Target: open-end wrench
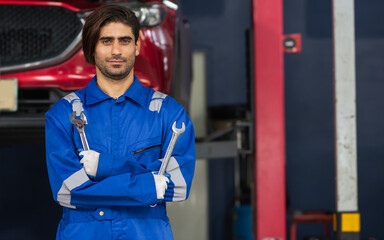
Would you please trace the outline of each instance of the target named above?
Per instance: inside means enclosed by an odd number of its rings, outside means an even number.
[[[185,126],[184,122],[182,122],[182,126],[180,129],[176,128],[176,121],[175,121],[172,126],[173,135],[167,149],[166,153],[159,170],[158,175],[164,175],[166,169],[172,154],[174,147],[179,136],[180,135],[185,131]]]
[[[71,123],[75,126],[79,133],[83,148],[84,151],[89,150],[89,148],[88,141],[87,141],[85,133],[84,128],[87,123],[87,121],[84,113],[82,112],[81,111],[80,118],[79,120],[76,116],[76,111],[74,111],[71,115],[70,119]]]

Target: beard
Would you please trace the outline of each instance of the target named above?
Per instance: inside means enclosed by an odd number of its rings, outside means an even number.
[[[124,79],[129,75],[132,70],[134,66],[135,61],[135,57],[131,58],[113,57],[109,58],[107,58],[103,61],[97,61],[95,58],[95,64],[96,66],[104,76],[110,79],[118,81]],[[120,64],[112,65],[108,64],[111,60],[122,61],[123,63],[124,64]]]

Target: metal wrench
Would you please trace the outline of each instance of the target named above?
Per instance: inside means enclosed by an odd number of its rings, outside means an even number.
[[[166,169],[173,151],[174,147],[179,136],[180,135],[185,131],[185,126],[184,122],[182,122],[182,126],[180,129],[176,128],[176,121],[175,121],[172,126],[173,135],[167,149],[166,153],[159,170],[158,175],[164,175]]]
[[[87,141],[85,133],[84,128],[87,123],[87,121],[84,113],[82,112],[81,111],[80,118],[79,120],[76,116],[76,111],[74,111],[71,115],[70,119],[71,123],[75,126],[79,133],[83,148],[84,151],[89,150],[89,148],[88,141]]]

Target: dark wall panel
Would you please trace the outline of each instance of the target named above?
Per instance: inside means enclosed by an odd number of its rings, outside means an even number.
[[[2,144],[0,147],[0,185],[1,192],[0,196],[0,213],[3,216],[0,221],[0,239],[14,240],[21,239],[33,240],[54,239],[61,213],[61,209],[53,200],[49,184],[45,160],[45,151],[44,144],[18,144],[6,145]],[[7,136],[1,135],[1,139]]]

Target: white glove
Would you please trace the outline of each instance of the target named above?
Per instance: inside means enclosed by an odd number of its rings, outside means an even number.
[[[165,192],[168,187],[169,179],[169,178],[163,175],[157,175],[157,173],[152,173],[154,178],[155,182],[156,189],[157,199],[164,199]]]
[[[100,153],[92,150],[86,150],[88,151],[83,151],[79,153],[79,157],[80,155],[82,158],[80,162],[81,163],[83,164],[83,167],[86,172],[89,176],[91,176],[95,177],[97,172],[98,165]]]

